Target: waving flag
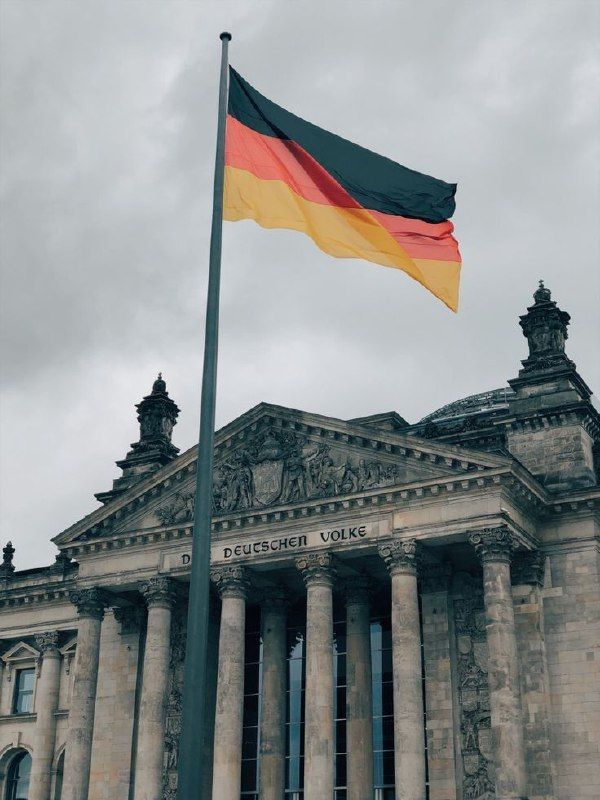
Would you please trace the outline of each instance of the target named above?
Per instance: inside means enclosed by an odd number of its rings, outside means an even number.
[[[339,258],[360,258],[385,266],[400,269],[418,281],[453,310],[457,310],[461,259],[450,218],[454,211],[456,186],[409,169],[303,120],[264,97],[230,67],[230,75],[225,154],[225,185],[223,215],[226,220],[252,219],[265,228],[287,228],[305,232],[326,253]]]

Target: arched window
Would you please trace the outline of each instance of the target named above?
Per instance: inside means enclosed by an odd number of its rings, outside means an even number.
[[[29,787],[31,768],[31,757],[29,753],[24,750],[20,750],[13,758],[10,763],[7,775],[6,795],[5,796],[6,800],[28,800],[29,794]]]
[[[63,750],[59,757],[56,768],[56,774],[54,796],[54,800],[61,800],[64,768],[65,751]]]

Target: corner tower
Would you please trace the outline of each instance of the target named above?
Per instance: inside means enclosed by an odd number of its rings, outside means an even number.
[[[534,303],[520,319],[520,325],[529,345],[529,355],[523,362],[518,377],[508,381],[515,394],[509,398],[509,418],[507,422],[507,448],[551,491],[564,491],[586,488],[597,483],[594,461],[594,443],[600,441],[600,416],[591,401],[592,392],[577,371],[576,366],[566,355],[565,350],[570,315],[559,308],[551,298],[550,291],[541,280],[534,296]]]
[[[173,460],[180,450],[172,444],[172,433],[180,410],[169,396],[162,374],[160,373],[154,382],[151,393],[143,398],[141,402],[136,405],[138,421],[140,425],[140,440],[134,443],[124,459],[116,462],[117,466],[122,470],[123,475],[113,481],[113,489],[95,494],[96,499],[105,504],[126,491],[148,475]]]

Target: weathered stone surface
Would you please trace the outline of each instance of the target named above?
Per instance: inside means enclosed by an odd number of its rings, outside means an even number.
[[[305,746],[304,800],[319,800],[333,796],[334,782],[333,653],[333,636],[332,569],[331,556],[326,553],[310,555],[297,560],[296,565],[301,572],[306,585],[306,606],[307,610],[306,637]]]
[[[454,731],[455,727],[451,660],[454,649],[452,645],[453,632],[451,626],[448,578],[450,574],[446,573],[430,577],[421,597],[422,609],[423,656],[425,676],[425,699],[427,726],[426,730],[428,762],[429,794],[430,800],[457,800],[457,781],[454,744]]]
[[[370,625],[369,580],[363,577],[357,577],[349,580],[346,589],[346,720],[348,800],[362,800],[371,796],[373,784],[372,680],[370,640]]]
[[[167,578],[153,578],[140,588],[148,607],[148,612],[144,652],[140,704],[139,709],[134,800],[161,800],[163,789],[164,746],[164,734],[167,706],[167,691],[169,675],[171,616],[176,595],[171,580]]]
[[[261,800],[280,800],[285,794],[286,714],[286,604],[284,589],[275,587],[266,591],[263,595],[261,607],[261,634],[263,649],[262,674],[262,704],[261,708],[259,793]]]
[[[600,778],[600,559],[598,540],[580,544],[566,541],[550,554],[552,588],[543,589],[544,624],[552,710],[551,731],[556,771],[556,796],[561,800],[591,800],[598,797]]]
[[[470,539],[482,563],[488,658],[488,678],[490,694],[492,749],[497,800],[519,800],[525,796],[526,777],[516,635],[511,591],[510,560],[514,545],[512,537],[504,526],[494,529],[486,529],[470,535]]]
[[[58,707],[60,680],[61,656],[58,647],[59,636],[57,631],[48,631],[36,635],[35,642],[41,654],[41,661],[38,682],[38,701],[36,705],[37,716],[29,796],[29,800],[47,800],[51,787],[51,771],[55,748],[56,730],[56,720],[55,713]]]
[[[426,786],[426,775],[424,745],[425,739],[422,687],[422,665],[420,619],[417,586],[417,548],[415,540],[400,540],[381,546],[380,553],[385,561],[391,576],[393,669],[394,681],[394,726],[396,793],[407,800],[425,800]]]
[[[242,568],[224,569],[212,574],[222,598],[219,646],[218,677],[214,739],[213,784],[213,797],[222,800],[240,800],[244,683],[245,614],[247,581]]]
[[[101,627],[106,603],[102,592],[95,588],[73,591],[70,598],[77,608],[78,618],[77,646],[69,722],[69,730],[66,753],[63,793],[63,800],[81,800],[87,796],[89,785],[99,660]]]

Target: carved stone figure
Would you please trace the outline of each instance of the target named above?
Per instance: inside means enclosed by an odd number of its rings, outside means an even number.
[[[170,525],[193,520],[195,499],[193,493],[189,492],[176,492],[168,504],[160,508],[156,511],[156,515],[164,525]]]
[[[167,710],[164,735],[165,747],[163,793],[163,800],[175,800],[176,796],[179,739],[181,731],[183,677],[186,635],[185,611],[182,607],[175,607],[172,616],[170,651],[170,667],[169,692],[167,702]]]
[[[463,766],[463,800],[495,800],[495,788],[492,778],[491,749],[491,723],[487,669],[487,648],[484,603],[480,585],[465,573],[457,575],[454,584],[461,596],[455,598],[453,603],[457,646],[460,711],[461,753]]]
[[[311,442],[308,438],[293,431],[282,431],[269,428],[247,443],[243,449],[236,450],[215,466],[213,477],[213,514],[228,513],[255,508],[262,508],[281,503],[293,503],[396,484],[403,478],[397,464],[357,458],[332,448],[328,444]],[[194,510],[194,496],[192,492],[177,492],[169,502],[156,511],[157,518],[166,526],[193,520]]]

